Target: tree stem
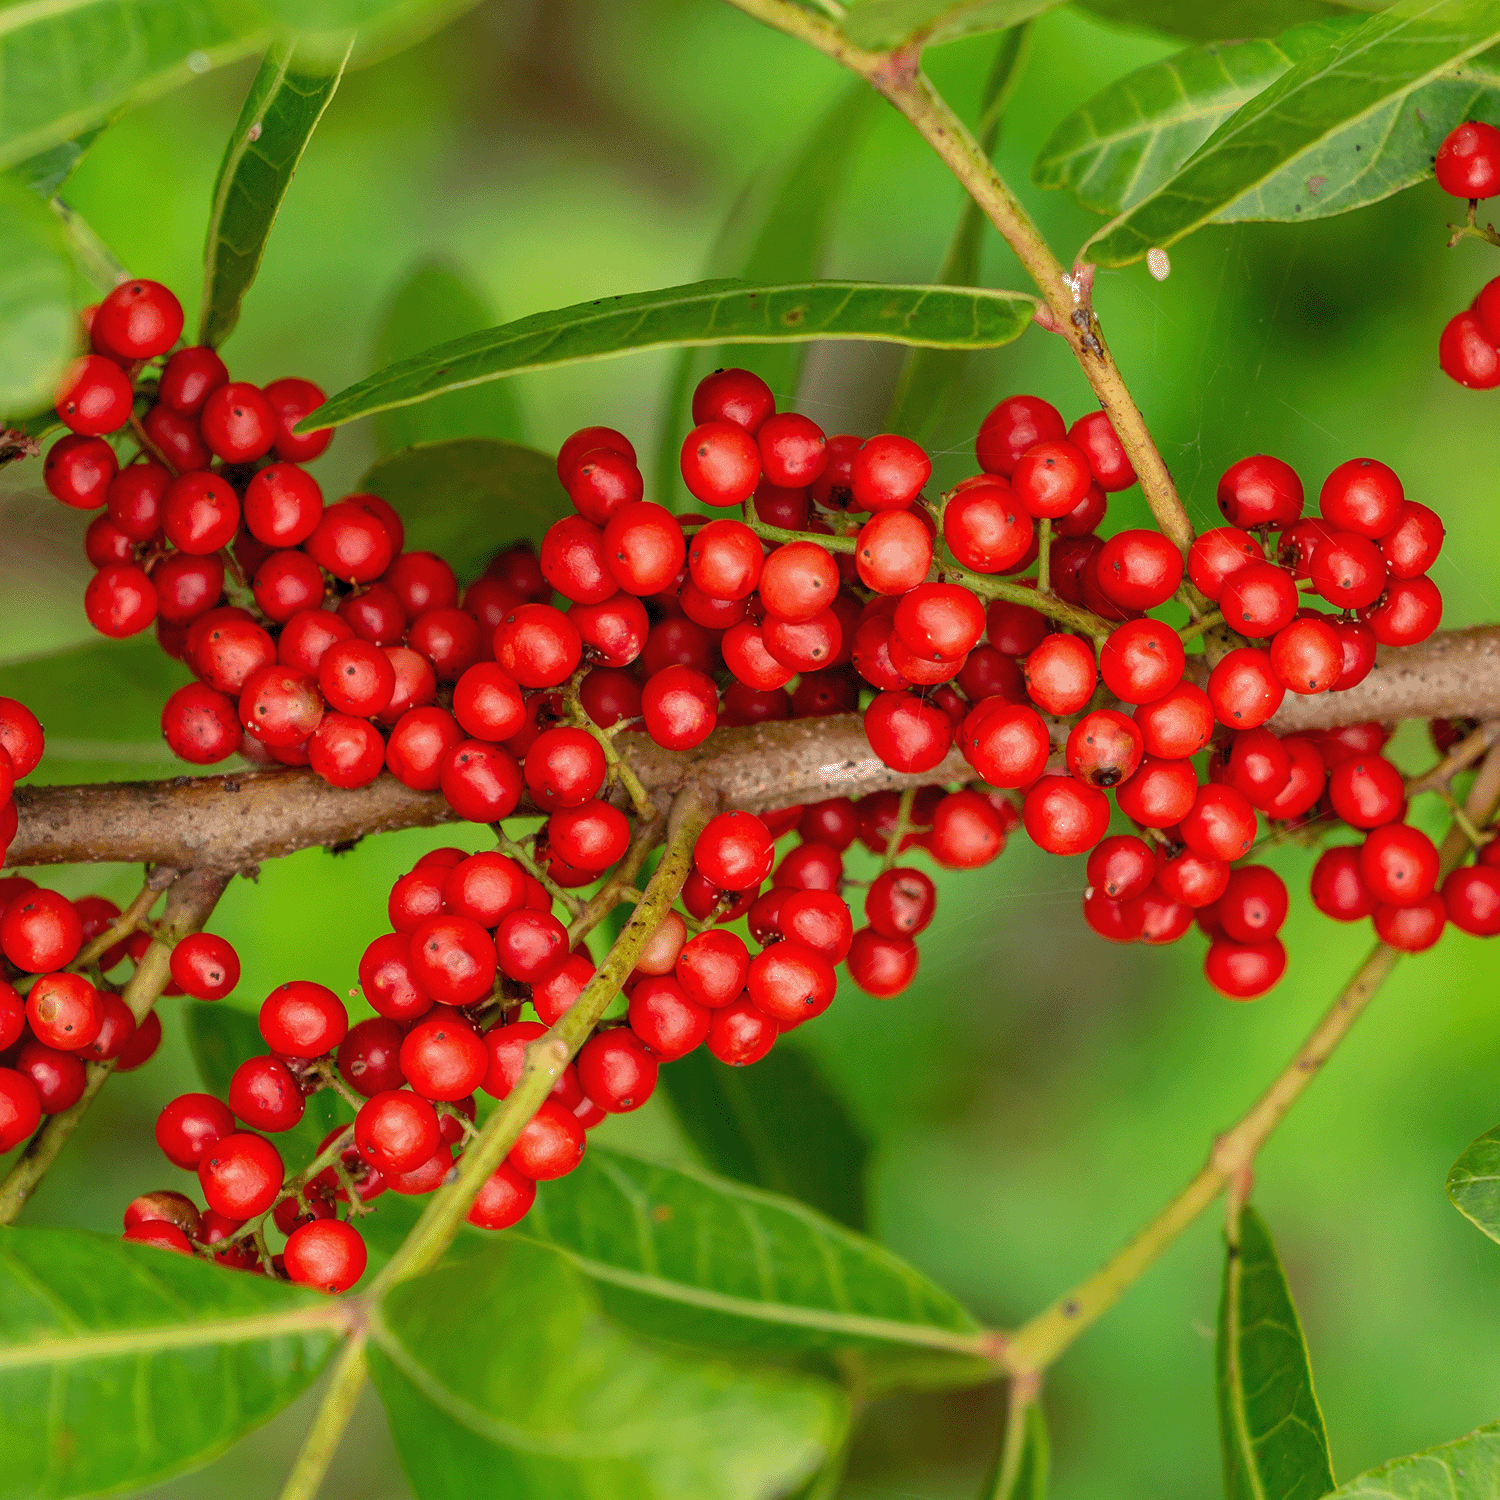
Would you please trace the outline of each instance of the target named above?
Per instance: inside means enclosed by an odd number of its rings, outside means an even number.
[[[292,1471],[281,1493],[280,1500],[312,1500],[320,1487],[358,1402],[367,1374],[365,1359],[366,1332],[361,1330],[351,1334],[337,1362],[315,1419],[305,1438]]]
[[[1038,1373],[1058,1358],[1084,1330],[1097,1321],[1231,1182],[1244,1180],[1254,1165],[1256,1155],[1350,1031],[1402,955],[1395,949],[1378,942],[1296,1054],[1238,1123],[1215,1141],[1206,1165],[1170,1203],[1099,1270],[1003,1340],[1004,1367],[1018,1374]],[[1469,794],[1465,813],[1472,822],[1487,823],[1500,803],[1500,747],[1489,751]],[[1461,827],[1453,826],[1440,847],[1440,879],[1464,861],[1469,841]]]

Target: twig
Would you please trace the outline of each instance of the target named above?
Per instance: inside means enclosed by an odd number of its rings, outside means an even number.
[[[1052,538],[1052,522],[1050,518],[1042,517],[1038,526],[1038,555],[1036,589],[1037,593],[1050,600],[1052,596],[1050,573],[1050,554]]]
[[[162,894],[177,878],[176,872],[168,869],[159,869],[152,872],[142,889],[110,927],[82,947],[69,968],[75,970],[83,970],[91,965],[112,947],[132,935],[142,923]]]
[[[638,822],[629,848],[624,858],[601,889],[575,917],[568,929],[569,946],[573,951],[608,913],[623,901],[631,900],[638,904],[644,898],[636,888],[635,883],[652,849],[660,842],[664,832],[663,820],[658,818],[649,822]]]
[[[1402,955],[1395,949],[1378,942],[1297,1053],[1239,1122],[1216,1140],[1205,1167],[1158,1215],[1099,1270],[1003,1340],[1001,1360],[1014,1373],[1038,1372],[1054,1361],[1125,1292],[1228,1185],[1251,1171],[1256,1155],[1349,1032]],[[1466,814],[1471,822],[1488,822],[1500,800],[1500,749],[1490,750],[1467,798]],[[1460,827],[1450,828],[1440,848],[1440,879],[1461,863],[1468,851],[1468,839]]]
[[[1223,624],[1224,618],[1221,611],[1214,611],[1194,619],[1193,623],[1180,629],[1177,633],[1184,644]]]
[[[1481,725],[1449,750],[1439,762],[1427,772],[1408,781],[1406,785],[1406,794],[1409,798],[1448,785],[1454,777],[1481,758],[1500,737],[1500,719]]]
[[[532,856],[519,844],[509,838],[498,823],[492,826],[497,836],[498,847],[509,857],[517,862],[545,888],[554,901],[559,902],[575,917],[581,912],[585,904],[582,900],[560,886],[540,867]]]
[[[156,934],[121,995],[137,1022],[142,1022],[170,981],[170,953],[176,942],[204,925],[231,877],[220,873],[191,871],[178,878],[168,894],[167,907]],[[0,1185],[0,1225],[12,1224],[79,1123],[114,1067],[114,1060],[87,1064],[87,1080],[83,1094],[69,1110],[47,1117]]]
[[[367,1373],[364,1350],[369,1334],[362,1328],[352,1333],[339,1358],[313,1424],[304,1440],[293,1469],[281,1493],[280,1500],[310,1500],[316,1495],[359,1399]]]
[[[887,843],[881,866],[882,871],[888,871],[894,867],[900,854],[903,841],[912,828],[911,816],[916,793],[916,789],[908,786],[900,795],[895,824]]]

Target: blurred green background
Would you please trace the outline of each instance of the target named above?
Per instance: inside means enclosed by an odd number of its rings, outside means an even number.
[[[725,213],[754,169],[784,154],[848,85],[832,65],[710,0],[488,2],[413,50],[348,76],[312,142],[227,355],[236,374],[258,382],[296,372],[335,390],[368,372],[382,308],[405,271],[434,254],[463,266],[508,318],[605,294],[695,280]],[[851,992],[788,1043],[812,1052],[876,1143],[871,1189],[879,1235],[998,1324],[1022,1319],[1097,1264],[1195,1170],[1211,1142],[1281,1064],[1367,947],[1368,931],[1341,929],[1294,903],[1288,979],[1257,1005],[1231,1006],[1202,980],[1196,933],[1172,950],[1114,949],[1088,933],[1077,911],[1083,866],[1042,857],[1020,839],[988,870],[947,878],[914,988],[891,1004]],[[1213,524],[1216,474],[1244,452],[1273,451],[1296,463],[1310,490],[1342,459],[1367,453],[1393,464],[1450,528],[1437,573],[1451,625],[1498,618],[1500,407],[1438,373],[1436,335],[1496,266],[1475,241],[1443,252],[1450,203],[1430,183],[1361,215],[1305,226],[1210,230],[1179,246],[1162,285],[1140,268],[1100,275],[1096,301],[1113,346],[1199,524]],[[1500,1253],[1446,1203],[1442,1179],[1454,1156],[1500,1117],[1500,994],[1492,953],[1452,932],[1432,954],[1408,962],[1260,1160],[1257,1200],[1277,1234],[1304,1320],[1339,1478],[1500,1416]],[[1221,1231],[1212,1213],[1055,1369],[1046,1389],[1058,1495],[1068,1500],[1198,1500],[1220,1486],[1211,1377]],[[220,71],[120,121],[90,154],[66,194],[132,271],[169,282],[196,308],[203,223],[219,155],[253,69]],[[348,989],[393,877],[451,834],[406,833],[371,841],[341,858],[310,851],[235,883],[214,922],[242,954],[246,1005],[292,976]],[[882,107],[855,161],[826,273],[918,282],[935,274],[959,206],[958,190],[894,113]],[[1039,21],[1006,122],[999,164],[1067,259],[1097,221],[1029,185],[1029,161],[1061,117],[1108,80],[1180,45],[1059,10]],[[150,1142],[155,1112],[193,1077],[169,1000],[165,1044],[154,1064],[111,1085],[27,1218],[113,1230],[130,1195],[175,1179]],[[89,638],[81,610],[83,520],[45,497],[36,465],[14,465],[0,482],[0,655],[10,660]],[[998,1391],[889,1401],[866,1421],[845,1493],[917,1500],[974,1494],[999,1432]],[[642,355],[517,380],[530,440],[548,449],[585,422],[620,426],[650,455],[671,357]],[[940,480],[968,472],[976,421],[1004,393],[1034,389],[1075,417],[1091,403],[1061,341],[1037,331],[973,364],[936,444]],[[817,351],[798,404],[830,430],[876,430],[899,355],[877,345]],[[78,763],[104,758],[170,774],[153,730],[157,705],[84,687],[64,726]],[[176,1500],[274,1496],[308,1413],[308,1398],[217,1465],[152,1492]],[[378,1500],[407,1494],[373,1403],[342,1452],[325,1493]],[[600,1130],[600,1139],[674,1160],[691,1154],[661,1100]],[[982,38],[928,55],[929,72],[970,116],[994,45]],[[317,471],[330,495],[351,484],[374,454],[366,427],[343,430]],[[62,871],[59,887],[129,898],[130,871]],[[990,235],[986,282],[1023,288],[1018,267]],[[1309,855],[1281,849],[1271,859],[1294,886],[1305,884]],[[1408,770],[1429,754],[1416,726],[1396,743]],[[1134,490],[1113,503],[1110,527],[1141,523]]]

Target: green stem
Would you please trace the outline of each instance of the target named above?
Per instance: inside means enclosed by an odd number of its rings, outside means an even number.
[[[1050,518],[1043,517],[1039,522],[1038,535],[1038,551],[1037,592],[1048,599],[1052,598],[1050,582],[1050,555],[1052,536],[1052,523]]]
[[[361,1331],[351,1335],[338,1360],[313,1425],[307,1433],[293,1469],[281,1493],[280,1500],[311,1500],[316,1495],[356,1407],[367,1373],[365,1358],[366,1333]]]
[[[1194,620],[1193,623],[1180,629],[1177,633],[1184,644],[1206,633],[1212,629],[1224,623],[1224,617],[1221,611],[1214,611]]]
[[[353,1125],[348,1125],[306,1167],[285,1182],[271,1207],[247,1221],[226,1238],[225,1244],[261,1235],[267,1219],[271,1218],[276,1207],[289,1198],[301,1198],[304,1190],[320,1173],[339,1162],[353,1140]]]
[[[752,514],[744,523],[762,539],[780,543],[803,541],[814,541],[830,552],[856,553],[858,546],[858,536],[805,532],[797,531],[772,525],[756,519]]]
[[[569,950],[574,950],[608,913],[624,900],[634,900],[638,905],[643,898],[636,890],[635,883],[652,849],[660,842],[664,832],[662,820],[658,817],[649,822],[638,822],[634,831],[632,842],[624,858],[605,884],[568,926]]]
[[[543,886],[556,902],[561,903],[574,918],[583,911],[584,904],[580,899],[556,884],[525,849],[506,835],[499,823],[492,825],[497,837],[497,844],[501,851],[519,864]]]
[[[1055,595],[1045,598],[1039,597],[1038,590],[1009,579],[974,573],[960,567],[944,565],[938,574],[942,580],[961,584],[980,597],[1000,599],[1034,609],[1061,625],[1089,636],[1099,643],[1107,640],[1115,627],[1087,609],[1069,604]]]
[[[160,883],[153,883],[155,877],[149,878],[142,889],[110,927],[82,947],[68,969],[76,971],[86,969],[112,947],[132,935],[146,918],[158,899],[176,878],[175,872],[161,871],[164,881]]]
[[[143,1021],[170,981],[170,954],[175,943],[192,932],[202,929],[228,882],[229,874],[199,871],[182,875],[170,888],[165,912],[156,934],[121,995],[138,1024]],[[0,1225],[12,1225],[113,1070],[114,1060],[88,1064],[85,1092],[70,1109],[47,1117],[0,1185]]]
[[[1237,1124],[1215,1141],[1207,1163],[1185,1188],[1104,1266],[1004,1339],[1001,1360],[1015,1374],[1039,1373],[1054,1361],[1131,1287],[1190,1224],[1231,1184],[1245,1182],[1259,1151],[1351,1030],[1402,955],[1395,949],[1378,942],[1299,1050]],[[1470,822],[1487,823],[1500,803],[1500,749],[1491,750],[1474,781],[1465,811]],[[1440,847],[1440,879],[1463,862],[1470,843],[1462,828],[1455,823]]]
[[[894,867],[899,856],[904,838],[912,830],[911,816],[917,788],[910,785],[901,792],[899,800],[896,821],[891,835],[888,840],[881,867],[884,872]]]

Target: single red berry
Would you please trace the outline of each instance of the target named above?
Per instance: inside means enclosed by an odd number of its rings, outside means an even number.
[[[1374,541],[1350,532],[1337,532],[1325,539],[1315,550],[1310,567],[1310,578],[1318,594],[1341,610],[1353,610],[1374,604],[1386,587],[1386,562]]]
[[[1213,987],[1227,998],[1242,1001],[1256,998],[1270,989],[1279,981],[1286,968],[1286,951],[1279,939],[1273,938],[1262,942],[1243,943],[1219,938],[1210,944],[1204,959],[1205,976]]]
[[[1093,787],[1111,787],[1128,780],[1141,762],[1143,743],[1140,731],[1132,720],[1115,710],[1101,709],[1085,714],[1073,727],[1066,742],[1065,757],[1069,774]]]
[[[55,442],[49,450],[43,466],[43,479],[48,490],[54,497],[72,508],[84,510],[96,509],[108,500],[117,482],[118,464],[114,450],[102,437],[71,434]],[[156,530],[154,524],[147,536]]]
[[[304,1224],[294,1230],[288,1238],[283,1254],[286,1273],[292,1282],[313,1287],[334,1294],[350,1290],[360,1279],[367,1263],[367,1250],[362,1236],[352,1224],[332,1218]]]
[[[202,683],[189,683],[172,694],[163,706],[161,724],[162,735],[173,754],[194,764],[214,764],[239,750],[244,740],[236,704],[232,698]]]
[[[602,528],[621,507],[640,501],[644,492],[644,479],[631,454],[611,447],[600,446],[590,450],[583,450],[576,459],[571,459],[571,471],[565,483],[570,499],[582,518]]]
[[[565,681],[577,666],[582,654],[582,642],[577,628],[567,614],[548,605],[526,604],[511,610],[494,635],[495,662],[515,683],[528,688],[552,687]]]
[[[1138,837],[1127,835],[1116,835],[1104,839],[1090,852],[1086,870],[1086,877],[1090,887],[1098,890],[1111,901],[1124,902],[1144,892],[1155,877],[1156,859],[1151,847]]]
[[[115,1059],[115,1073],[127,1073],[145,1064],[154,1056],[160,1045],[162,1034],[160,1015],[153,1010],[138,1024]]]
[[[875,512],[905,509],[917,498],[931,474],[931,460],[921,446],[907,438],[893,434],[883,434],[867,439],[852,459],[849,478],[853,508]]]
[[[298,612],[289,619],[281,630],[277,645],[278,659],[282,664],[316,677],[323,655],[328,648],[339,641],[355,638],[352,627],[339,614],[320,608],[315,608]]]
[[[646,728],[654,741],[665,748],[681,750],[690,749],[703,742],[716,726],[718,691],[711,678],[692,668],[678,665],[668,667],[652,676],[643,688],[641,708]]]
[[[235,1132],[234,1117],[229,1107],[213,1095],[204,1093],[187,1093],[174,1098],[159,1114],[155,1127],[155,1138],[159,1147],[173,1164],[187,1170],[194,1170],[205,1153],[222,1138]]]
[[[510,1227],[524,1217],[536,1198],[536,1184],[505,1161],[485,1182],[467,1213],[467,1221],[480,1228],[498,1230]]]
[[[117,285],[98,303],[90,329],[90,337],[96,349],[127,362],[148,360],[169,350],[181,334],[184,318],[182,306],[170,289],[158,282],[134,279]]]
[[[157,589],[146,572],[132,562],[115,562],[101,568],[88,583],[84,595],[85,613],[92,627],[112,640],[136,634],[150,626],[159,613],[160,603]]]
[[[1430,895],[1422,901],[1404,906],[1377,904],[1372,915],[1373,926],[1380,940],[1399,951],[1413,953],[1424,951],[1434,945],[1441,935],[1447,919],[1446,907],[1440,895]]]
[[[1480,864],[1453,870],[1444,881],[1441,894],[1448,920],[1461,930],[1474,936],[1489,937],[1500,935],[1500,871]]]
[[[75,959],[83,940],[81,919],[72,903],[59,893],[45,888],[38,888],[18,895],[7,904],[0,919],[0,952],[21,971],[32,973],[44,973],[64,968]]]
[[[1180,685],[1186,662],[1184,649],[1176,632],[1154,620],[1138,620],[1123,624],[1111,633],[1100,654],[1100,673],[1109,690],[1126,703],[1146,705],[1164,697]]]
[[[360,502],[372,497],[350,496],[324,508],[314,529],[302,544],[309,557],[335,578],[351,584],[371,583],[386,571],[398,550],[389,529],[379,514]]]
[[[1500,131],[1490,124],[1479,122],[1464,122],[1453,129],[1443,141],[1433,162],[1438,185],[1448,194],[1461,199],[1483,199],[1500,193]]]
[[[1135,483],[1136,475],[1107,414],[1100,409],[1079,418],[1068,431],[1068,440],[1087,455],[1094,480],[1106,492],[1120,491]]]
[[[228,382],[228,370],[221,358],[212,349],[202,346],[193,346],[176,351],[165,364],[159,384],[158,399],[166,407],[183,416],[198,416],[212,392]]]
[[[668,976],[645,976],[636,983],[630,994],[628,1016],[630,1028],[660,1061],[672,1061],[694,1050],[706,1040],[710,1026],[711,1010],[691,999],[675,978]]]
[[[1360,610],[1360,621],[1372,631],[1380,645],[1409,646],[1417,644],[1431,636],[1441,622],[1443,605],[1442,596],[1436,585],[1426,575],[1410,579],[1390,579],[1380,603]]]
[[[1181,584],[1183,573],[1183,556],[1172,543],[1158,532],[1149,530],[1128,530],[1116,534],[1105,543],[1097,561],[1097,576],[1100,587],[1114,603],[1128,609],[1149,610],[1165,602]]]
[[[187,935],[173,947],[170,960],[170,970],[173,980],[186,994],[203,1001],[216,1001],[230,994],[239,980],[241,968],[236,951],[226,939],[213,934],[201,932]]]
[[[1097,679],[1094,655],[1088,645],[1075,637],[1058,633],[1045,637],[1027,656],[1024,665],[1026,687],[1030,697],[1044,712],[1064,716],[1077,712],[1092,696]]]
[[[1370,831],[1361,847],[1359,861],[1362,881],[1376,902],[1394,906],[1407,906],[1426,898],[1436,886],[1439,870],[1438,852],[1430,837],[1406,823],[1392,822],[1376,827]]]
[[[26,1016],[33,1035],[44,1045],[61,1051],[76,1052],[86,1048],[97,1038],[103,1022],[103,1008],[98,991],[81,975],[66,973],[49,973],[37,978],[27,995]]]
[[[288,747],[300,744],[311,735],[323,713],[323,700],[313,679],[306,674],[278,665],[261,669],[248,679],[241,693],[238,708],[240,722],[245,731],[268,747]]]
[[[706,504],[718,506],[739,505],[750,499],[761,476],[761,454],[751,433],[736,422],[713,418],[695,427],[684,440],[680,456],[680,468],[684,483],[693,496]]]
[[[291,1129],[302,1119],[306,1101],[296,1079],[284,1061],[277,1057],[263,1055],[248,1059],[235,1070],[228,1091],[228,1103],[235,1114],[250,1128],[274,1133]]]
[[[1285,696],[1285,687],[1276,675],[1268,652],[1252,647],[1242,647],[1227,653],[1211,671],[1208,682],[1207,692],[1219,722],[1232,729],[1255,728],[1269,720],[1280,706]]]
[[[199,426],[204,441],[215,456],[228,463],[244,463],[260,458],[270,451],[276,436],[276,418],[270,404],[260,390],[249,382],[231,382],[214,390],[205,403],[199,418]]]
[[[691,405],[692,420],[696,424],[718,421],[733,424],[754,436],[775,411],[775,398],[765,381],[750,371],[740,368],[718,369],[702,379],[695,389]]]
[[[343,1039],[348,1029],[347,1012],[343,1002],[332,990],[310,981],[291,981],[278,986],[263,1003],[259,1015],[260,1031],[268,1046],[284,1056],[311,1059],[333,1051]]]
[[[1382,537],[1378,545],[1385,560],[1388,576],[1399,579],[1413,579],[1427,572],[1436,560],[1442,548],[1445,532],[1441,518],[1429,508],[1416,502],[1406,501],[1402,506],[1395,526]]]
[[[484,1082],[489,1063],[489,1054],[480,1036],[451,1011],[422,1019],[407,1033],[399,1051],[399,1067],[413,1091],[427,1099],[453,1101],[468,1097]]]
[[[524,1128],[506,1160],[518,1173],[534,1181],[556,1179],[573,1170],[582,1158],[586,1144],[584,1128],[571,1109],[557,1100],[548,1097]]]
[[[1352,827],[1370,829],[1405,818],[1407,804],[1404,783],[1400,772],[1390,761],[1379,755],[1353,757],[1331,768],[1328,781],[1328,795],[1335,814]]]
[[[785,488],[801,488],[813,484],[824,471],[828,461],[828,446],[826,436],[818,425],[799,413],[777,413],[765,419],[756,434],[764,475],[771,484]]]
[[[1272,562],[1255,562],[1235,571],[1225,583],[1220,602],[1226,623],[1235,631],[1253,638],[1273,636],[1292,620],[1300,602],[1295,580],[1289,571]]]
[[[355,1121],[355,1143],[360,1155],[383,1173],[405,1173],[420,1167],[437,1151],[442,1139],[438,1117],[431,1103],[407,1089],[380,1092],[367,1100],[357,1113]]]
[[[1248,853],[1254,842],[1257,826],[1255,809],[1242,792],[1230,786],[1210,784],[1198,788],[1192,809],[1180,820],[1179,831],[1186,846],[1205,859],[1233,861]]]
[[[775,853],[773,840],[765,824],[753,814],[741,811],[721,813],[710,820],[696,841],[693,853],[694,867],[709,881],[722,890],[739,891],[759,886],[771,872]]]
[[[1344,845],[1327,849],[1319,856],[1310,878],[1310,896],[1317,909],[1325,915],[1339,921],[1348,922],[1359,920],[1370,915],[1376,902],[1364,883],[1361,871],[1360,846]]]
[[[1144,757],[1134,775],[1116,788],[1116,801],[1122,812],[1143,826],[1161,828],[1174,826],[1192,810],[1197,794],[1197,776],[1191,762],[1184,759],[1166,760]]]
[[[537,910],[529,907],[504,917],[496,929],[494,944],[501,972],[520,982],[533,983],[544,981],[560,970],[567,960],[569,949],[566,930],[549,910]]]
[[[59,1114],[72,1107],[82,1096],[87,1083],[87,1074],[82,1057],[78,1054],[51,1048],[35,1040],[26,1040],[14,1058],[15,1070],[31,1081],[39,1100],[41,1114]]]
[[[868,927],[854,933],[846,965],[850,978],[867,994],[880,999],[891,998],[909,987],[918,970],[919,954],[916,943],[909,937],[883,935]]]
[[[938,864],[946,869],[974,869],[986,864],[1003,852],[1006,840],[1006,825],[999,810],[986,797],[971,789],[962,789],[943,798],[934,810],[932,828],[926,839],[927,850]],[[807,938],[787,925],[793,918],[788,908],[783,908],[783,924],[790,936]]]
[[[177,412],[164,402],[159,402],[148,410],[142,420],[142,426],[154,449],[179,473],[207,469],[213,460],[213,455],[201,436],[196,418]]]
[[[323,512],[323,495],[317,481],[297,464],[277,463],[262,469],[254,475],[244,492],[243,513],[246,527],[256,539],[276,548],[293,547],[308,539],[317,528]]]
[[[891,595],[903,594],[924,580],[932,562],[932,537],[920,519],[909,511],[889,510],[877,514],[861,528],[857,539],[856,564],[860,579],[877,593]]]
[[[1320,513],[1334,529],[1377,540],[1393,529],[1398,521],[1405,494],[1398,476],[1387,465],[1368,458],[1348,460],[1335,468],[1324,482],[1319,499]]]
[[[864,713],[864,728],[874,753],[891,768],[906,774],[915,774],[931,770],[943,761],[952,743],[953,727],[946,714],[913,692],[886,692],[878,695]]]
[[[443,1005],[459,1006],[473,1004],[488,994],[494,982],[496,967],[496,948],[487,930],[471,918],[453,915],[430,916],[410,933],[410,962],[413,979],[424,992]],[[465,1089],[457,1097],[471,1090]]]
[[[1038,443],[1025,451],[1016,464],[1012,477],[1012,487],[1017,500],[1031,515],[1040,518],[1060,517],[1071,511],[1084,499],[1093,480],[1087,455],[1067,440],[1058,439]]]
[[[1035,528],[1031,516],[1016,499],[1009,485],[999,481],[971,486],[953,494],[943,511],[943,537],[958,563],[979,573],[1004,572],[1023,562],[1035,541]]]
[[[230,1218],[245,1220],[269,1210],[284,1182],[284,1164],[274,1145],[258,1135],[239,1133],[222,1137],[203,1153],[197,1168],[200,1184],[209,1208]]]
[[[392,729],[386,746],[386,763],[393,775],[406,786],[415,790],[433,791],[439,788],[449,753],[463,742],[463,733],[450,713],[435,707],[421,707],[404,712]]]
[[[57,387],[55,405],[57,415],[72,432],[85,436],[100,436],[117,431],[130,419],[133,400],[133,392],[129,379],[114,361],[102,355],[92,354],[74,360],[68,365]]]
[[[983,471],[1008,477],[1013,475],[1021,456],[1029,449],[1040,443],[1064,439],[1067,429],[1060,413],[1041,398],[1023,395],[1004,399],[989,412],[981,424],[975,443],[976,456]]]
[[[1295,471],[1283,461],[1267,455],[1256,455],[1236,461],[1221,477],[1217,491],[1218,503],[1230,526],[1247,529],[1264,526],[1285,527],[1300,518],[1304,502],[1303,486]]]
[[[797,1024],[819,1014],[832,1002],[837,986],[837,978],[832,964],[821,954],[801,943],[784,939],[751,959],[746,989],[756,1007],[779,1022]]]
[[[187,635],[185,657],[208,685],[217,691],[237,698],[252,674],[277,663],[277,648],[269,633],[253,621],[225,611],[212,611],[191,626]]]
[[[1108,800],[1103,792],[1067,777],[1056,775],[1044,775],[1027,791],[1022,811],[1023,823],[1033,842],[1050,853],[1068,855],[1084,853],[1096,845],[1106,832],[1110,813]]]

